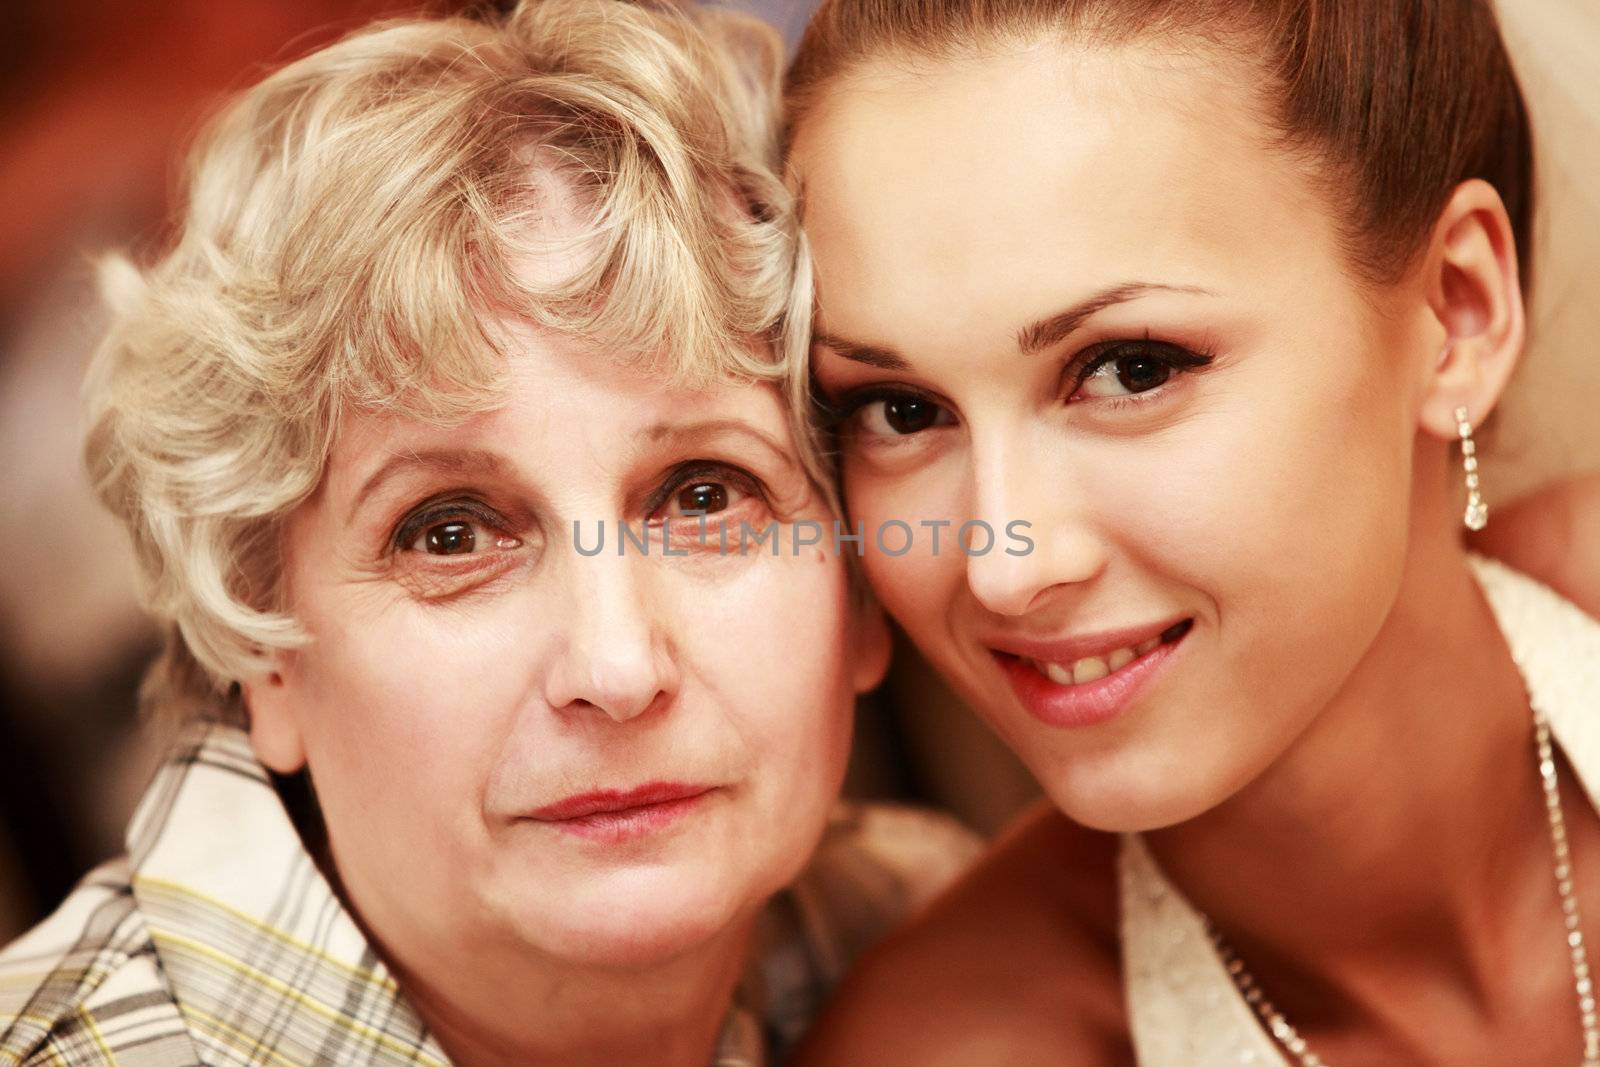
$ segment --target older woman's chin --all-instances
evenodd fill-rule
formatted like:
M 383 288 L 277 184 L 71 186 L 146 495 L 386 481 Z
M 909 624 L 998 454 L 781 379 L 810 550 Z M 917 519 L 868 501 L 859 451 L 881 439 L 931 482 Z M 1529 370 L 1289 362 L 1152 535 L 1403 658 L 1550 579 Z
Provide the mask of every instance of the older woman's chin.
M 784 859 L 758 870 L 724 868 L 711 856 L 698 865 L 639 865 L 572 880 L 555 894 L 546 886 L 517 895 L 514 890 L 503 904 L 505 921 L 536 951 L 585 966 L 639 968 L 658 964 L 738 935 L 763 904 L 797 874 L 797 864 Z
M 777 893 L 800 876 L 826 828 L 843 773 L 844 749 L 841 744 L 806 763 L 815 773 L 787 775 L 774 768 L 737 789 L 718 793 L 668 827 L 625 840 L 523 822 L 499 842 L 491 870 L 479 870 L 475 890 L 532 950 L 587 966 L 640 967 L 660 962 L 734 935 Z

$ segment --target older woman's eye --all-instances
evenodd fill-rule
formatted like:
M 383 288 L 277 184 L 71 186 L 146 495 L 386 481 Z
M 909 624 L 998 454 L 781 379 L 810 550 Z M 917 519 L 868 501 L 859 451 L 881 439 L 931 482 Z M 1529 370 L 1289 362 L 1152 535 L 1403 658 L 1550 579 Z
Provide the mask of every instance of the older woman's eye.
M 397 582 L 422 602 L 442 602 L 489 585 L 494 579 L 513 572 L 518 566 L 537 558 L 537 527 L 529 527 L 524 537 L 508 531 L 515 528 L 487 505 L 469 500 L 448 500 L 420 506 L 397 525 L 386 556 Z
M 751 510 L 765 505 L 767 498 L 765 486 L 756 476 L 736 467 L 717 462 L 693 462 L 681 466 L 668 474 L 659 487 L 645 503 L 646 521 L 653 524 L 667 523 L 676 530 L 697 524 L 703 526 L 739 516 L 748 518 Z
M 1176 345 L 1145 340 L 1133 342 L 1119 342 L 1099 349 L 1078 374 L 1076 388 L 1068 400 L 1104 399 L 1134 396 L 1151 392 L 1165 385 L 1178 374 L 1210 364 L 1212 357 L 1195 353 Z
M 489 548 L 505 549 L 519 547 L 521 541 L 502 532 L 502 524 L 492 516 L 464 509 L 460 504 L 443 508 L 426 509 L 411 516 L 402 523 L 393 541 L 398 549 L 431 557 L 468 557 L 481 554 Z
M 675 496 L 675 506 L 683 513 L 711 514 L 723 511 L 729 506 L 730 490 L 728 486 L 722 483 L 713 481 L 697 481 L 680 489 Z
M 730 477 L 693 477 L 680 484 L 657 510 L 653 518 L 673 521 L 720 514 L 738 505 L 751 496 L 753 491 L 749 487 L 739 485 Z
M 412 550 L 426 552 L 433 555 L 453 555 L 470 554 L 479 540 L 471 522 L 453 521 L 438 523 L 427 528 L 411 546 Z

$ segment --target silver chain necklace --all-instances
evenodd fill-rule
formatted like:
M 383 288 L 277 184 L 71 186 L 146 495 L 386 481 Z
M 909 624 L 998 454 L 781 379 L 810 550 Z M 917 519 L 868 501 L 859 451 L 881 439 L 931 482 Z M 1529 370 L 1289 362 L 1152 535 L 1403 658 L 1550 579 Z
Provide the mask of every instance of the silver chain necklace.
M 1566 826 L 1560 801 L 1558 776 L 1548 721 L 1536 709 L 1534 715 L 1536 752 L 1553 850 L 1555 879 L 1560 898 L 1584 1038 L 1583 1067 L 1600 1067 L 1600 1028 L 1585 941 L 1581 927 L 1579 903 L 1575 895 Z M 1301 1067 L 1327 1067 L 1288 1021 L 1264 995 L 1249 969 L 1208 918 L 1203 917 L 1207 934 L 1239 992 L 1258 1017 L 1267 1031 Z

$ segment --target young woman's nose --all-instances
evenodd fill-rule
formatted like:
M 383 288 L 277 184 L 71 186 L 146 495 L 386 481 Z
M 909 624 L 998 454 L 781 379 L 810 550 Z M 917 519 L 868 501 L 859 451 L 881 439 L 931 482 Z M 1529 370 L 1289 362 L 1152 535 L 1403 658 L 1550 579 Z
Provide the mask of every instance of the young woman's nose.
M 974 440 L 970 487 L 974 518 L 982 520 L 995 534 L 989 552 L 970 554 L 966 560 L 968 586 L 981 605 L 997 615 L 1016 616 L 1027 614 L 1054 590 L 1084 583 L 1099 574 L 1106 564 L 1106 547 L 1093 523 L 1092 510 L 1072 478 L 1039 461 L 1021 440 L 992 437 Z

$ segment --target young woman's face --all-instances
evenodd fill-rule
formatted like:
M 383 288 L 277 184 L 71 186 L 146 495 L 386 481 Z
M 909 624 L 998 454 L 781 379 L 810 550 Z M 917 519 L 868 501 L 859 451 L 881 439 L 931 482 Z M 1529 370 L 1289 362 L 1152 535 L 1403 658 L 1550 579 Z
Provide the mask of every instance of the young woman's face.
M 342 430 L 320 492 L 291 519 L 285 543 L 291 605 L 314 639 L 251 693 L 259 748 L 292 770 L 294 745 L 303 749 L 328 827 L 335 866 L 356 909 L 395 958 L 414 968 L 443 953 L 466 959 L 539 955 L 590 965 L 629 966 L 667 959 L 729 931 L 797 873 L 820 834 L 844 773 L 854 695 L 882 675 L 885 641 L 862 643 L 842 560 L 817 548 L 738 551 L 738 525 L 830 517 L 800 465 L 777 391 L 749 383 L 686 391 L 594 347 L 527 327 L 517 332 L 504 405 L 449 429 L 395 417 L 354 419 Z M 692 511 L 708 512 L 704 546 Z M 618 522 L 627 522 L 635 540 L 620 544 Z M 666 555 L 662 521 L 674 524 Z
M 1406 554 L 1426 321 L 1403 292 L 1367 292 L 1351 279 L 1332 216 L 1306 163 L 1267 147 L 1246 72 L 1208 56 L 1140 47 L 1092 51 L 1047 43 L 985 58 L 874 65 L 833 86 L 799 133 L 794 155 L 820 287 L 814 377 L 841 420 L 844 489 L 852 520 L 951 523 L 936 553 L 926 526 L 910 553 L 868 552 L 867 571 L 880 598 L 920 648 L 1025 760 L 1066 813 L 1099 828 L 1148 828 L 1187 819 L 1234 794 L 1288 748 L 1366 655 L 1396 598 Z M 974 519 L 1000 534 L 992 551 L 970 557 L 951 545 L 948 531 Z M 1033 549 L 1003 534 L 1021 520 Z

